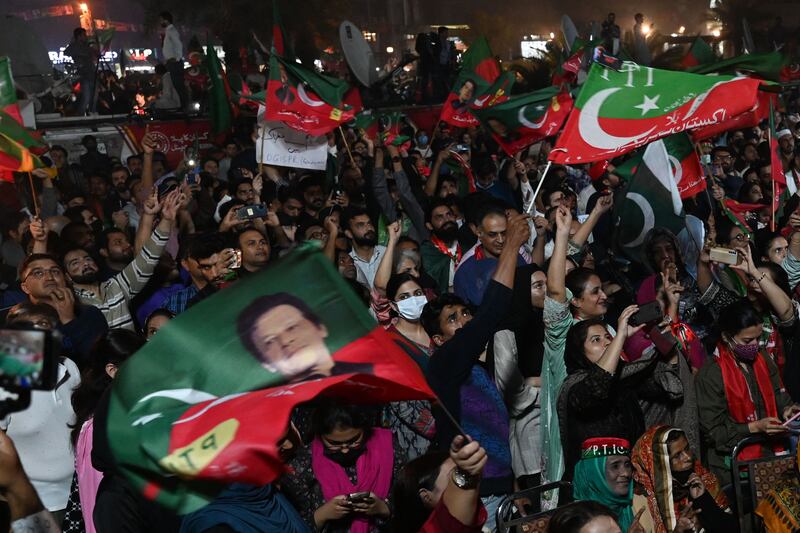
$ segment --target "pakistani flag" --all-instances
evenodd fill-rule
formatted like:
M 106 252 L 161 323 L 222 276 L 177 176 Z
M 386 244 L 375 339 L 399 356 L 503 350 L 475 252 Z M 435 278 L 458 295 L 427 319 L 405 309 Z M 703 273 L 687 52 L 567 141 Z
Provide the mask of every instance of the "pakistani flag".
M 106 425 L 95 429 L 106 434 L 117 466 L 141 494 L 182 514 L 198 509 L 230 483 L 239 482 L 261 486 L 277 479 L 285 470 L 277 450 L 294 408 L 319 396 L 363 404 L 430 398 L 434 396 L 418 367 L 372 318 L 356 294 L 317 247 L 305 245 L 253 277 L 238 281 L 175 318 L 123 365 L 113 382 Z
M 474 127 L 479 125 L 478 119 L 472 114 L 471 110 L 476 107 L 486 107 L 505 100 L 509 95 L 514 79 L 513 73 L 507 73 L 502 77 L 500 66 L 492 53 L 486 38 L 482 36 L 475 41 L 463 55 L 461 70 L 451 91 L 443 106 L 440 120 L 460 128 Z
M 548 87 L 528 94 L 515 96 L 503 102 L 487 108 L 473 110 L 474 114 L 508 155 L 512 157 L 521 150 L 542 139 L 557 134 L 572 108 L 572 99 L 568 92 L 562 91 L 557 87 Z
M 210 40 L 207 42 L 205 61 L 206 67 L 209 74 L 211 85 L 209 100 L 209 107 L 212 126 L 212 130 L 215 134 L 227 131 L 231 128 L 232 124 L 231 97 L 231 90 L 225 73 L 223 70 L 215 49 Z
M 645 67 L 626 61 L 618 72 L 593 64 L 556 146 L 550 154 L 550 159 L 560 164 L 578 164 L 611 159 L 664 137 L 683 131 L 719 123 L 731 117 L 752 109 L 755 104 L 760 80 L 722 76 L 704 76 Z
M 623 201 L 615 209 L 615 218 L 617 226 L 616 241 L 623 252 L 632 258 L 645 263 L 642 253 L 642 246 L 649 231 L 656 227 L 666 228 L 677 235 L 684 227 L 684 218 L 682 201 L 673 177 L 673 171 L 664 141 L 657 141 L 648 145 L 640 157 L 635 174 L 628 184 Z
M 779 51 L 755 54 L 745 54 L 735 57 L 712 63 L 699 65 L 688 69 L 690 72 L 698 74 L 721 73 L 728 73 L 733 74 L 737 72 L 746 71 L 751 72 L 765 79 L 776 81 L 780 81 L 782 71 L 788 63 L 788 58 Z
M 702 37 L 698 36 L 691 46 L 688 52 L 681 62 L 681 66 L 686 69 L 712 63 L 716 58 L 713 50 L 711 47 Z

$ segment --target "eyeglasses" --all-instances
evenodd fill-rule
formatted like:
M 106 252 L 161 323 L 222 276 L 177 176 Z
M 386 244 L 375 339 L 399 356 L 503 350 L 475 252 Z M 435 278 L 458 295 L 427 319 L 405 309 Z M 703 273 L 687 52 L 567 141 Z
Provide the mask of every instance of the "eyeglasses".
M 749 237 L 745 234 L 744 233 L 740 233 L 733 237 L 733 239 L 740 242 L 749 241 Z
M 63 274 L 62 270 L 58 267 L 53 267 L 49 269 L 38 268 L 31 270 L 28 274 L 23 280 L 24 281 L 31 277 L 35 279 L 40 280 L 44 278 L 47 272 L 54 278 L 61 278 Z
M 345 449 L 350 450 L 359 446 L 363 439 L 364 435 L 363 430 L 359 435 L 345 442 L 340 442 L 332 443 L 323 437 L 324 444 L 329 450 L 334 451 L 339 451 Z

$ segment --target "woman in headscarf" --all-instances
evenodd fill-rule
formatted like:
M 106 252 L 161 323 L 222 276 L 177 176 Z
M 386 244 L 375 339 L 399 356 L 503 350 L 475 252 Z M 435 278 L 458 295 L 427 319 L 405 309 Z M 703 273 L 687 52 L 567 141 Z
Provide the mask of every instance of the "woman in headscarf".
M 538 485 L 540 481 L 541 463 L 540 430 L 540 404 L 539 400 L 544 332 L 542 317 L 546 279 L 546 274 L 535 263 L 518 268 L 515 276 L 512 303 L 504 323 L 494 337 L 494 342 L 490 344 L 490 355 L 487 362 L 494 367 L 495 384 L 503 397 L 510 416 L 510 433 L 509 437 L 514 475 L 522 489 Z
M 573 481 L 573 493 L 576 500 L 592 500 L 600 503 L 612 510 L 622 531 L 627 532 L 633 523 L 634 515 L 632 506 L 633 498 L 633 488 L 632 467 L 630 457 L 630 443 L 625 439 L 610 437 L 598 437 L 585 440 L 582 445 L 581 458 L 575 466 Z
M 756 509 L 756 514 L 762 518 L 767 533 L 793 533 L 800 530 L 800 449 L 799 447 L 794 470 L 787 472 L 785 476 L 778 481 L 774 487 L 761 501 Z
M 647 530 L 656 533 L 671 533 L 675 531 L 691 531 L 704 529 L 708 533 L 737 531 L 737 518 L 730 512 L 726 497 L 716 477 L 700 464 L 689 445 L 688 439 L 682 430 L 667 426 L 656 426 L 648 430 L 635 444 L 632 455 L 635 485 L 633 504 L 634 513 L 644 509 L 639 523 Z

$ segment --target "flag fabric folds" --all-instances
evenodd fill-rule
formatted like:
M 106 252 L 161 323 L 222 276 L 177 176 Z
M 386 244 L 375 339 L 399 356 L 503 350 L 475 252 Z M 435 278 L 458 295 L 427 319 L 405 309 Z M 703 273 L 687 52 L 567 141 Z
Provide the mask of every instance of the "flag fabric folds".
M 353 291 L 317 247 L 305 245 L 253 277 L 241 280 L 181 314 L 125 363 L 114 382 L 110 400 L 106 435 L 118 466 L 135 487 L 147 497 L 184 514 L 207 503 L 222 486 L 237 482 L 265 485 L 285 472 L 276 447 L 285 431 L 293 408 L 320 395 L 358 404 L 433 398 L 421 370 L 369 315 Z M 168 372 L 163 364 L 169 358 Z

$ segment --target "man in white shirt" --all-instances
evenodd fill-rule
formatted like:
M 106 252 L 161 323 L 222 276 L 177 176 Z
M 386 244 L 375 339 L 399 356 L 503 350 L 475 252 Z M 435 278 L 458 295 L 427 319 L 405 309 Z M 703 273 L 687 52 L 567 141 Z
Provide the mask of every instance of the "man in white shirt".
M 374 289 L 374 279 L 381 259 L 386 251 L 386 247 L 378 244 L 378 239 L 374 224 L 365 210 L 359 208 L 351 207 L 346 211 L 342 226 L 345 231 L 345 235 L 351 240 L 352 248 L 350 255 L 353 259 L 357 270 L 357 281 L 371 289 Z
M 162 55 L 164 60 L 172 82 L 180 100 L 180 104 L 182 108 L 186 107 L 188 99 L 184 80 L 183 65 L 183 48 L 179 33 L 177 29 L 173 24 L 173 18 L 171 13 L 165 11 L 159 14 L 160 20 L 160 24 L 163 30 Z

